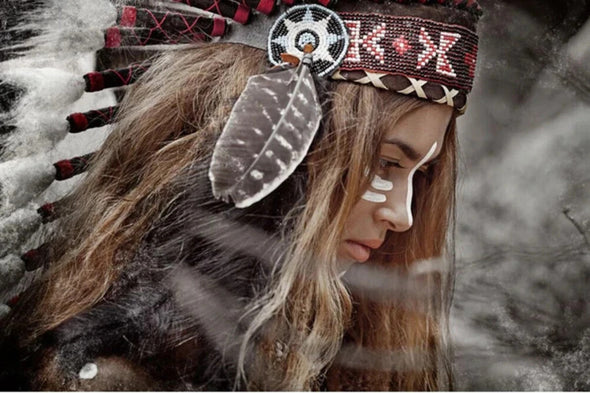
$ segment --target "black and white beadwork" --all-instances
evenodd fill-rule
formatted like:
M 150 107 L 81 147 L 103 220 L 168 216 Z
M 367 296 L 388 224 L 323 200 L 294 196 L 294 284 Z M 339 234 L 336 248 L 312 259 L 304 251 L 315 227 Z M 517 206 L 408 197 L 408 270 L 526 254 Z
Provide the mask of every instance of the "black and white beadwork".
M 334 72 L 344 60 L 349 46 L 349 36 L 343 20 L 334 12 L 324 7 L 317 5 L 303 5 L 293 7 L 278 18 L 270 30 L 268 42 L 268 50 L 270 62 L 274 65 L 282 64 L 281 53 L 287 53 L 303 58 L 303 47 L 307 44 L 311 44 L 314 48 L 311 72 L 319 76 L 327 76 Z

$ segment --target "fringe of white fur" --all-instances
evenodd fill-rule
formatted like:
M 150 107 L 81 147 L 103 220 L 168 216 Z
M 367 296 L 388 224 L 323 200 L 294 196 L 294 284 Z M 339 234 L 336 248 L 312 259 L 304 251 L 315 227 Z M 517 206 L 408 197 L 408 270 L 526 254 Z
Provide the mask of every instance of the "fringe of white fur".
M 77 181 L 58 183 L 52 181 L 52 163 L 58 160 L 88 153 L 99 148 L 109 129 L 75 136 L 68 135 L 67 115 L 115 104 L 114 96 L 109 92 L 96 93 L 91 96 L 84 94 L 84 82 L 82 75 L 94 69 L 94 53 L 104 46 L 104 31 L 116 22 L 116 10 L 114 2 L 106 0 L 32 0 L 20 5 L 26 10 L 19 15 L 10 15 L 18 24 L 9 28 L 11 36 L 18 37 L 33 32 L 30 37 L 18 42 L 3 43 L 1 51 L 17 54 L 0 64 L 0 84 L 6 84 L 23 92 L 4 105 L 8 110 L 0 114 L 0 122 L 14 127 L 13 131 L 0 137 L 0 223 L 0 241 L 3 245 L 0 250 L 0 285 L 3 293 L 12 293 L 27 286 L 17 256 L 39 245 L 44 240 L 35 215 L 36 206 L 59 199 L 73 188 Z M 0 8 L 18 10 L 19 4 L 6 0 Z M 5 306 L 0 305 L 0 319 L 6 310 Z M 28 225 L 29 221 L 34 221 L 36 225 Z M 28 219 L 23 219 L 23 211 Z

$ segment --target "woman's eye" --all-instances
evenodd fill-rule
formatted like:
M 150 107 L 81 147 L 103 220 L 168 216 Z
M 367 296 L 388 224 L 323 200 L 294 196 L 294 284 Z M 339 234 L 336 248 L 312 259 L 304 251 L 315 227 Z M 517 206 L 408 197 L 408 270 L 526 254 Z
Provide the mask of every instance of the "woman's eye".
M 383 169 L 396 168 L 403 168 L 398 161 L 393 161 L 381 158 L 379 161 L 379 167 Z

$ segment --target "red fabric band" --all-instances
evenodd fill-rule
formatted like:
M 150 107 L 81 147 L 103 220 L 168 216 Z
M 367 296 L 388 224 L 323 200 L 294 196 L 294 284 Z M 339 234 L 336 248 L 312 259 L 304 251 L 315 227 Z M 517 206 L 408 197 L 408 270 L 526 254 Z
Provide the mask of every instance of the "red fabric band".
M 91 72 L 85 75 L 86 82 L 86 92 L 94 92 L 99 91 L 104 89 L 104 81 L 102 73 L 98 72 Z
M 74 168 L 71 161 L 69 160 L 62 160 L 53 164 L 56 169 L 56 180 L 65 180 L 71 178 L 74 174 Z
M 123 8 L 122 14 L 120 20 L 120 25 L 126 27 L 132 27 L 135 25 L 136 21 L 137 13 L 137 9 L 134 7 L 131 7 L 127 6 Z
M 257 11 L 263 13 L 267 15 L 273 12 L 274 8 L 275 2 L 274 0 L 261 0 L 257 7 L 256 8 Z
M 10 307 L 14 307 L 17 303 L 19 299 L 19 295 L 12 297 L 6 304 Z
M 67 121 L 69 122 L 70 126 L 70 132 L 78 132 L 86 130 L 88 127 L 88 120 L 86 116 L 82 113 L 73 113 L 67 117 Z
M 236 22 L 243 24 L 247 23 L 250 17 L 250 8 L 247 7 L 241 4 L 237 6 L 237 8 L 236 12 L 233 18 Z
M 37 209 L 37 213 L 41 216 L 43 224 L 44 223 L 52 221 L 56 214 L 55 207 L 56 206 L 52 203 L 46 203 Z
M 225 33 L 226 27 L 226 23 L 225 19 L 221 18 L 213 18 L 213 27 L 211 35 L 214 36 L 223 36 Z
M 66 160 L 62 160 L 57 162 L 53 164 L 56 170 L 55 179 L 60 181 L 65 180 L 85 172 L 89 164 L 90 159 L 91 160 L 95 153 L 90 153 L 83 156 L 76 157 Z
M 50 247 L 48 243 L 44 243 L 39 247 L 35 249 L 29 251 L 21 256 L 21 260 L 25 261 L 25 267 L 26 271 L 33 271 L 40 268 L 48 263 L 49 259 Z
M 120 31 L 118 27 L 112 27 L 108 29 L 107 30 L 105 36 L 105 48 L 117 48 L 121 46 L 121 35 Z

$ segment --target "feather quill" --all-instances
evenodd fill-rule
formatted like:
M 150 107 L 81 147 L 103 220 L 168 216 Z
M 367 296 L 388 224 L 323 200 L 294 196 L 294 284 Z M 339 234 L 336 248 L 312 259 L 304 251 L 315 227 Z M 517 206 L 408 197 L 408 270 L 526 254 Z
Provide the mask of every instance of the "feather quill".
M 266 73 L 250 77 L 246 87 L 233 108 L 228 121 L 216 145 L 210 167 L 209 174 L 214 196 L 227 202 L 231 201 L 239 208 L 245 208 L 259 201 L 272 192 L 286 179 L 290 176 L 305 157 L 319 127 L 322 117 L 322 111 L 318 96 L 310 69 L 312 55 L 306 54 L 298 66 L 293 67 L 273 69 Z

